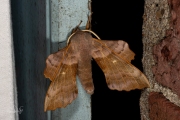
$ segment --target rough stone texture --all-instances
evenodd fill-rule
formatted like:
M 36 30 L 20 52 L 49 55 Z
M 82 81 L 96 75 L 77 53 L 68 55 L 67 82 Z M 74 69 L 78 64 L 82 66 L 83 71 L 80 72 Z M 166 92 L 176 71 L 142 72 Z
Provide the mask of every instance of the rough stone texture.
M 180 11 L 179 7 L 180 5 L 180 1 L 176 0 L 145 0 L 145 9 L 143 19 L 144 17 L 143 30 L 143 40 L 144 48 L 143 59 L 144 71 L 150 81 L 151 87 L 147 89 L 142 93 L 140 101 L 141 113 L 141 120 L 165 120 L 163 119 L 171 120 L 176 120 L 180 119 L 176 114 L 179 113 L 180 99 L 179 101 L 180 92 L 180 88 L 178 87 L 180 84 L 180 54 L 179 56 L 180 50 L 180 34 L 179 36 L 180 27 L 179 29 L 180 24 L 179 15 L 178 17 Z M 156 94 L 153 92 L 158 92 Z M 147 102 L 149 98 L 149 103 Z M 150 114 L 149 112 L 150 109 Z
M 178 107 L 172 103 L 167 99 L 160 93 L 156 92 L 151 92 L 149 96 L 149 107 L 150 109 L 149 116 L 151 120 L 180 120 L 180 107 Z
M 154 78 L 153 80 L 152 66 L 155 65 L 154 58 L 153 60 L 152 48 L 154 45 L 156 43 L 163 39 L 165 37 L 166 31 L 169 27 L 169 22 L 168 18 L 170 17 L 169 12 L 169 7 L 167 1 L 165 0 L 157 1 L 159 0 L 146 0 L 145 3 L 145 9 L 143 19 L 144 17 L 143 30 L 143 55 L 144 71 L 147 76 L 148 77 L 151 84 L 151 86 L 153 86 Z M 159 12 L 162 11 L 164 12 Z
M 150 91 L 153 90 L 153 89 L 155 85 L 155 81 L 154 76 L 152 70 L 152 66 L 155 65 L 152 52 L 153 47 L 156 43 L 160 41 L 164 38 L 166 34 L 166 30 L 169 29 L 169 19 L 170 15 L 169 12 L 169 8 L 167 0 L 145 0 L 144 12 L 143 19 L 144 19 L 143 24 L 143 66 L 145 75 L 146 75 L 150 82 L 151 87 L 148 89 L 144 90 L 142 94 L 140 99 L 141 117 L 142 120 L 149 120 L 149 115 L 148 96 Z

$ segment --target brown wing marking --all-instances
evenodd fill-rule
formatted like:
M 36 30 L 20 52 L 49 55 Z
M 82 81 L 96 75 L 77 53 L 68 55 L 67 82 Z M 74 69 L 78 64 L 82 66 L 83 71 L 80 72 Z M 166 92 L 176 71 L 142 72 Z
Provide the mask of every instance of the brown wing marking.
M 64 58 L 64 53 L 66 52 L 67 48 L 66 46 L 64 49 L 62 49 L 59 51 L 53 54 L 49 55 L 47 59 L 46 60 L 46 67 L 44 71 L 44 73 L 45 77 L 50 79 L 52 82 L 54 80 L 54 76 L 55 77 L 57 72 L 59 68 L 59 66 L 61 66 L 63 58 Z
M 129 91 L 135 89 L 141 89 L 147 87 L 149 87 L 149 83 L 147 79 L 143 73 L 127 61 L 121 57 L 122 56 L 116 53 L 105 45 L 104 43 L 99 40 L 95 40 L 94 38 L 93 43 L 92 56 L 103 71 L 105 75 L 107 84 L 108 84 L 108 87 L 113 90 L 115 89 L 120 91 L 122 90 Z
M 102 44 L 103 43 L 114 52 L 120 56 L 128 62 L 131 62 L 132 59 L 133 61 L 135 54 L 129 47 L 129 46 L 125 41 L 121 40 L 115 40 L 117 41 L 109 40 L 101 40 Z M 94 38 L 93 38 L 95 40 L 99 40 Z
M 71 47 L 67 47 L 63 52 L 62 54 L 64 55 L 62 59 L 60 60 L 54 60 L 57 61 L 61 61 L 61 63 L 59 63 L 56 74 L 52 77 L 49 78 L 54 78 L 50 85 L 46 95 L 45 102 L 44 110 L 46 111 L 49 110 L 54 110 L 57 108 L 65 107 L 73 101 L 77 96 L 78 92 L 76 84 L 77 65 L 77 59 L 74 52 Z M 49 70 L 53 70 L 56 71 L 53 66 L 53 68 L 51 67 L 47 67 L 52 69 Z M 46 66 L 47 72 L 45 73 L 50 73 Z M 59 57 L 54 57 L 55 58 L 61 58 Z M 53 57 L 50 60 L 52 61 Z

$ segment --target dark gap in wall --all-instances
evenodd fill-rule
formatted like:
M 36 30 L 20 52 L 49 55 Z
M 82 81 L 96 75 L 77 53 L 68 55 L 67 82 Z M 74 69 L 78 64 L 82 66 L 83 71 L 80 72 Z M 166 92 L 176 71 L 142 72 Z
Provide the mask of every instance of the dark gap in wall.
M 18 104 L 18 108 L 15 112 L 19 112 L 19 120 L 46 120 L 48 114 L 44 110 L 44 99 L 49 81 L 48 79 L 46 82 L 43 72 L 45 67 L 46 53 L 47 48 L 46 41 L 46 5 L 45 0 L 10 0 L 11 4 L 12 24 L 13 40 L 15 59 L 16 80 L 17 90 Z M 23 110 L 21 113 L 17 110 Z
M 136 1 L 135 0 L 121 1 L 98 0 L 97 0 L 92 0 L 92 13 L 93 11 L 92 20 L 92 29 L 101 39 L 108 40 L 123 40 L 127 42 L 132 50 L 135 52 L 136 56 L 132 63 L 134 65 L 142 71 L 142 65 L 141 61 L 143 52 L 142 37 L 142 24 L 143 20 L 142 17 L 144 10 L 144 0 L 140 0 Z M 139 101 L 141 90 L 134 90 L 129 92 L 121 91 L 122 92 L 110 90 L 107 86 L 103 72 L 101 70 L 95 62 L 95 61 L 92 62 L 93 72 L 93 78 L 95 86 L 95 91 L 92 97 L 92 120 L 97 120 L 101 119 L 106 120 L 114 120 L 118 119 L 123 120 L 140 120 L 140 112 Z

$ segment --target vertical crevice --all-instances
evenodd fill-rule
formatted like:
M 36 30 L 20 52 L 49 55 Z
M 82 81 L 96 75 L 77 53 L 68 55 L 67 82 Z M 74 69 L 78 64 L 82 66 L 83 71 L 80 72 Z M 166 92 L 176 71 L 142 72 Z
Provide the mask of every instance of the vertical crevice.
M 141 61 L 143 52 L 142 39 L 142 24 L 143 20 L 142 18 L 144 10 L 144 0 L 136 1 L 131 0 L 129 1 L 117 1 L 119 2 L 104 0 L 100 0 L 98 1 L 92 0 L 92 13 L 93 11 L 92 20 L 92 30 L 99 35 L 101 39 L 108 40 L 123 40 L 127 42 L 132 50 L 135 52 L 136 56 L 132 63 L 134 65 L 142 71 L 142 65 Z M 141 90 L 134 90 L 129 92 L 121 91 L 122 92 L 109 90 L 106 84 L 103 72 L 93 60 L 93 78 L 95 86 L 95 91 L 92 97 L 92 120 L 105 119 L 110 119 L 115 120 L 113 119 L 130 120 L 140 120 L 140 114 L 139 101 Z

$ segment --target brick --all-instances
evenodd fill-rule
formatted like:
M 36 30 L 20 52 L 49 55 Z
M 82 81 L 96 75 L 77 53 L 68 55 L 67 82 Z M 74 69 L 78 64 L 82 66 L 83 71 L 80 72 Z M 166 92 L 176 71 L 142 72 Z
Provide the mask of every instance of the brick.
M 164 86 L 171 88 L 172 90 L 180 96 L 180 87 L 177 86 L 180 86 L 180 26 L 180 4 L 179 0 L 169 0 L 169 6 L 171 6 L 171 11 L 170 28 L 167 32 L 166 36 L 161 42 L 154 46 L 153 50 L 154 58 L 156 65 L 154 65 L 153 69 L 153 73 L 155 77 L 155 80 L 160 83 Z
M 151 92 L 149 95 L 149 100 L 148 98 L 149 104 L 149 114 L 150 120 L 180 120 L 180 107 L 179 107 L 172 103 L 167 99 L 163 96 L 163 94 L 156 92 Z

